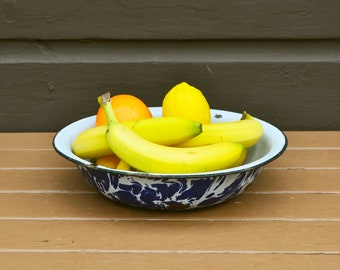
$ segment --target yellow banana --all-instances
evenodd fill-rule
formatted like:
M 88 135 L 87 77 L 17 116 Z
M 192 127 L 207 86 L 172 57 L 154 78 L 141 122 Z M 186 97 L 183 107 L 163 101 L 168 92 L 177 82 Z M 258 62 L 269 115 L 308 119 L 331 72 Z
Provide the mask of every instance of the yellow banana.
M 135 121 L 131 121 L 123 122 L 124 125 L 128 127 L 136 133 L 146 139 L 157 144 L 168 145 L 176 144 L 185 141 L 198 135 L 201 133 L 201 123 L 197 121 L 187 119 L 178 117 L 161 117 L 159 118 L 151 118 Z M 112 154 L 112 151 L 106 141 L 105 135 L 107 128 L 106 124 L 105 126 L 99 126 L 88 129 L 82 132 L 77 136 L 72 145 L 73 152 L 78 156 L 85 159 L 95 158 Z
M 239 160 L 244 148 L 241 144 L 229 142 L 225 142 L 198 147 L 182 148 L 169 146 L 165 146 L 153 143 L 143 138 L 124 125 L 118 122 L 115 116 L 110 103 L 110 94 L 106 93 L 98 98 L 98 102 L 104 109 L 108 123 L 108 129 L 106 135 L 106 139 L 108 144 L 114 153 L 121 159 L 137 170 L 153 173 L 190 173 L 203 172 L 224 169 L 233 166 Z
M 233 166 L 234 167 L 241 166 L 244 162 L 247 156 L 247 150 L 249 149 L 245 148 L 244 149 L 240 157 Z
M 257 143 L 263 134 L 263 129 L 262 124 L 247 113 L 245 119 L 236 121 L 206 124 L 202 124 L 202 132 L 201 134 L 186 141 L 176 145 L 176 146 L 181 147 L 190 147 L 206 145 L 214 143 L 228 141 L 240 143 L 246 148 L 250 147 Z
M 80 133 L 75 139 L 72 143 L 72 150 L 75 154 L 81 158 L 87 159 L 91 159 L 106 156 L 112 155 L 112 150 L 108 146 L 106 141 L 105 134 L 107 128 L 104 124 L 103 126 L 99 126 L 88 129 Z
M 202 132 L 202 125 L 200 122 L 180 117 L 160 117 L 156 118 L 143 119 L 138 121 L 132 121 L 124 122 L 124 125 L 130 128 L 136 133 L 146 139 L 152 142 L 163 145 L 173 145 L 185 141 L 198 135 Z

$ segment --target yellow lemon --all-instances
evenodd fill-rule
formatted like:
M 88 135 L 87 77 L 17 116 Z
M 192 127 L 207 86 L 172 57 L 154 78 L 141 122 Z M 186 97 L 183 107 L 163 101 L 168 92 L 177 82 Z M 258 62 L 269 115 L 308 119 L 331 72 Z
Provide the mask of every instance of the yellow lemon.
M 162 116 L 173 116 L 182 117 L 198 121 L 203 124 L 210 123 L 210 107 L 205 97 L 201 91 L 185 82 L 175 85 L 165 96 L 163 100 L 162 107 Z

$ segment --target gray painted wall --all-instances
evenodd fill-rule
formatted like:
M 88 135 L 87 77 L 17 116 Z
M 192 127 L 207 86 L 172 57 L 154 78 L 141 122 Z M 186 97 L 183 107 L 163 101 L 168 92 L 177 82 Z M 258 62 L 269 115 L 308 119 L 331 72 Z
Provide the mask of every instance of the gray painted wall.
M 245 110 L 286 130 L 340 130 L 340 15 L 340 2 L 336 1 L 130 1 L 41 1 L 24 1 L 6 0 L 0 2 L 0 123 L 0 131 L 56 131 L 71 122 L 95 113 L 98 107 L 96 97 L 108 89 L 113 93 L 131 93 L 141 98 L 150 106 L 160 106 L 163 96 L 176 83 L 186 81 L 202 90 L 213 108 L 235 111 Z

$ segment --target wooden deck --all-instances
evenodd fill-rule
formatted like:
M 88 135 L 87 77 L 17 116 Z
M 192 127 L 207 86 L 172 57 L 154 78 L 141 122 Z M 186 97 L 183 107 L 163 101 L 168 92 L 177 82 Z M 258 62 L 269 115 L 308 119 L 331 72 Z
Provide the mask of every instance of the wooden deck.
M 286 132 L 289 142 L 288 148 L 283 156 L 267 166 L 256 182 L 242 195 L 224 204 L 200 210 L 177 212 L 165 212 L 137 209 L 112 202 L 92 190 L 81 177 L 75 166 L 55 153 L 51 143 L 54 133 L 0 133 L 0 269 L 231 269 L 339 269 L 340 261 L 340 131 L 325 132 Z

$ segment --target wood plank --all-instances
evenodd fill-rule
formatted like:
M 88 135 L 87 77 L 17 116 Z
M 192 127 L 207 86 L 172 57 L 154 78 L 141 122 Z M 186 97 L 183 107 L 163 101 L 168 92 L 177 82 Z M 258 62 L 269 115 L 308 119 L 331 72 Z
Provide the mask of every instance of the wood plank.
M 311 132 L 305 131 L 284 131 L 288 139 L 288 148 L 340 148 L 340 132 L 336 131 L 315 131 Z
M 285 153 L 276 160 L 265 166 L 269 168 L 279 168 L 300 169 L 317 168 L 324 169 L 322 168 L 338 169 L 340 164 L 340 149 L 328 150 L 321 149 L 301 150 L 292 150 L 288 149 Z M 53 150 L 0 150 L 0 155 L 7 157 L 0 165 L 0 168 L 54 168 L 72 168 L 76 166 L 73 163 L 61 157 Z
M 0 150 L 21 149 L 21 150 L 26 149 L 34 150 L 43 149 L 52 149 L 52 141 L 55 134 L 54 132 L 50 133 L 43 133 L 45 132 L 37 133 L 31 133 L 27 132 L 25 133 L 0 133 Z
M 2 92 L 0 122 L 1 131 L 27 132 L 48 131 L 54 132 L 72 122 L 96 113 L 98 106 L 95 98 L 105 90 L 109 89 L 114 93 L 131 93 L 141 98 L 148 106 L 160 106 L 165 93 L 176 84 L 182 81 L 186 81 L 201 89 L 206 96 L 212 108 L 241 112 L 245 110 L 277 126 L 283 130 L 339 130 L 340 112 L 338 90 L 340 86 L 340 50 L 339 41 L 292 42 L 270 41 L 249 41 L 245 42 L 219 41 L 142 42 L 118 42 L 114 41 L 81 43 L 77 42 L 19 42 L 9 41 L 0 43 L 0 88 Z M 21 110 L 9 102 L 14 98 Z M 77 102 L 77 110 L 73 108 Z M 306 115 L 309 117 L 296 117 Z
M 153 211 L 130 207 L 112 201 L 99 194 L 95 193 L 74 192 L 62 193 L 45 192 L 39 191 L 38 193 L 32 192 L 2 192 L 0 199 L 0 211 L 2 219 L 45 219 L 84 219 L 89 220 L 94 219 L 125 220 L 154 219 L 179 221 L 180 220 L 235 220 L 288 220 L 333 220 L 335 221 L 340 219 L 340 193 L 334 193 L 324 194 L 306 193 L 289 194 L 246 193 L 234 199 L 219 205 L 207 208 L 190 211 L 171 212 Z
M 340 149 L 328 150 L 321 149 L 313 150 L 315 149 L 301 150 L 297 150 L 287 149 L 283 155 L 271 163 L 265 166 L 269 168 L 302 169 L 318 168 L 323 169 L 323 168 L 330 169 L 340 169 Z
M 291 148 L 340 148 L 340 131 L 284 131 L 288 139 L 288 149 Z M 55 132 L 48 132 L 32 133 L 27 132 L 23 133 L 0 133 L 0 149 L 52 149 L 52 142 Z
M 36 250 L 78 252 L 86 250 L 111 251 L 154 251 L 159 253 L 164 252 L 194 252 L 200 250 L 213 253 L 218 252 L 230 253 L 243 251 L 248 254 L 252 252 L 304 254 L 313 253 L 338 254 L 340 247 L 340 222 L 306 222 L 303 227 L 300 222 L 262 222 L 258 221 L 246 222 L 240 222 L 178 221 L 174 222 L 152 221 L 136 221 L 132 222 L 124 221 L 115 222 L 105 221 L 27 221 L 20 220 L 16 221 L 7 220 L 0 223 L 1 249 L 6 250 Z
M 5 158 L 0 165 L 0 168 L 35 168 L 39 169 L 44 168 L 48 169 L 49 168 L 74 168 L 75 164 L 63 158 L 59 155 L 52 149 L 35 149 L 33 150 L 29 149 L 27 150 L 0 150 L 0 155 L 6 156 L 6 160 Z
M 272 193 L 270 192 L 287 193 L 291 192 L 294 193 L 336 193 L 340 192 L 340 185 L 339 181 L 340 177 L 340 170 L 303 170 L 305 169 L 297 170 L 278 170 L 267 168 L 265 168 L 256 181 L 248 188 L 248 192 L 261 192 Z
M 250 186 L 246 192 L 281 193 L 335 193 L 340 191 L 339 178 L 340 180 L 340 170 L 278 170 L 265 168 L 256 181 Z M 61 170 L 46 170 L 42 169 L 32 170 L 6 170 L 6 173 L 0 173 L 0 191 L 4 192 L 9 191 L 15 192 L 16 191 L 53 191 L 57 192 L 92 191 L 93 189 L 89 187 L 76 168 Z
M 157 254 L 159 253 L 133 252 L 99 252 L 95 251 L 91 252 L 84 251 L 77 253 L 71 252 L 35 253 L 28 251 L 22 252 L 0 253 L 0 266 L 5 269 L 11 270 L 16 269 L 49 269 L 53 270 L 68 269 L 105 269 L 114 267 L 115 270 L 132 269 L 162 269 L 167 270 L 176 269 L 181 270 L 188 269 L 203 270 L 210 269 L 225 270 L 226 266 L 231 269 L 238 270 L 254 270 L 270 268 L 271 269 L 289 270 L 294 269 L 309 270 L 312 268 L 317 269 L 338 270 L 340 262 L 340 256 L 317 254 L 236 254 L 229 253 L 215 254 L 210 253 L 206 254 L 174 253 L 176 254 L 167 253 Z
M 15 191 L 23 192 L 27 191 L 36 192 L 76 192 L 74 191 L 83 192 L 87 192 L 94 191 L 85 181 L 82 177 L 80 172 L 75 168 L 70 168 L 63 170 L 46 170 L 42 169 L 32 170 L 15 170 L 17 169 L 3 171 L 0 174 L 0 191 L 7 192 L 17 192 Z
M 308 269 L 315 268 L 338 269 L 340 259 L 340 184 L 338 132 L 287 132 L 289 147 L 283 156 L 266 167 L 255 183 L 242 195 L 228 202 L 212 207 L 195 211 L 169 212 L 153 211 L 125 206 L 107 199 L 88 187 L 75 167 L 58 156 L 49 144 L 52 133 L 35 135 L 31 134 L 0 134 L 0 154 L 6 157 L 0 167 L 0 268 L 9 269 L 31 268 L 40 269 L 88 269 L 109 268 L 114 265 L 115 269 L 137 268 L 158 269 L 225 269 L 226 265 L 233 269 Z M 11 149 L 11 144 L 17 140 L 23 141 Z
M 266 39 L 303 39 L 340 38 L 338 27 L 340 23 L 338 12 L 340 7 L 338 1 L 329 1 L 323 2 L 313 1 L 303 2 L 295 0 L 290 1 L 288 6 L 284 1 L 275 1 L 270 3 L 259 1 L 226 1 L 222 3 L 218 1 L 188 1 L 184 4 L 179 0 L 168 2 L 133 1 L 115 2 L 105 0 L 68 2 L 62 1 L 47 2 L 42 0 L 37 0 L 33 6 L 25 1 L 4 1 L 0 6 L 3 11 L 3 18 L 0 22 L 0 39 L 121 39 L 125 40 L 138 39 Z

